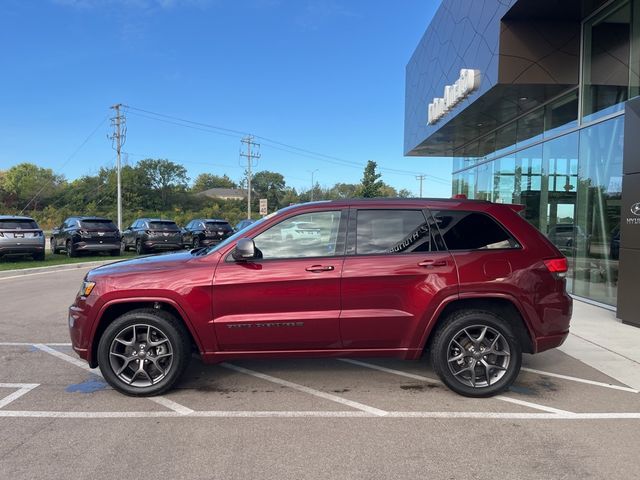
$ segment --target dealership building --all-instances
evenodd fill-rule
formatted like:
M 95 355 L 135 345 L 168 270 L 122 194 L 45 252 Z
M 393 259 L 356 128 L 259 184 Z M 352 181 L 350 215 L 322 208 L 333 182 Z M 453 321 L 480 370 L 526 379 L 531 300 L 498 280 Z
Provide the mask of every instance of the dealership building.
M 404 152 L 409 156 L 453 158 L 453 194 L 465 194 L 468 198 L 526 205 L 525 217 L 549 237 L 569 259 L 568 288 L 572 294 L 615 310 L 624 323 L 640 324 L 640 189 L 640 0 L 444 0 L 407 65 Z

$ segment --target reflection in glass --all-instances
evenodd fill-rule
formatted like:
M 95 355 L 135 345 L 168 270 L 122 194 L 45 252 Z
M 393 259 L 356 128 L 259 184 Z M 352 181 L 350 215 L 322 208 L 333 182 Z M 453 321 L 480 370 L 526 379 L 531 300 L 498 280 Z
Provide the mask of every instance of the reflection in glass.
M 619 232 L 621 201 L 623 142 L 623 116 L 593 126 L 580 131 L 580 165 L 578 175 L 578 187 L 576 209 L 576 223 L 579 228 L 574 234 L 575 256 L 574 294 L 583 296 L 612 305 L 616 303 L 618 267 L 616 236 L 619 247 Z
M 629 2 L 615 2 L 611 7 L 584 24 L 583 111 L 584 121 L 590 121 L 599 116 L 615 112 L 623 108 L 623 102 L 627 100 L 629 94 L 631 26 L 631 7 Z
M 341 215 L 341 211 L 329 211 L 327 212 L 308 213 L 289 218 L 277 224 L 254 238 L 256 248 L 260 250 L 263 259 L 291 258 L 314 257 L 333 256 L 336 252 L 336 246 Z

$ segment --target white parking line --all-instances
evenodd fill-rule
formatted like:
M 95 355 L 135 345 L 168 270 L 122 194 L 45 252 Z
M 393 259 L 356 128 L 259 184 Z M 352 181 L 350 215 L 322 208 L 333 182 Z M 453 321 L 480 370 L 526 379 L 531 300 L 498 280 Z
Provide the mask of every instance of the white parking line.
M 47 353 L 101 377 L 103 377 L 102 373 L 97 369 L 91 369 L 87 363 L 80 359 L 58 351 L 44 344 L 33 344 L 34 347 L 42 351 Z M 169 399 L 161 396 L 157 396 L 153 397 L 147 397 L 147 399 L 172 410 L 181 415 L 187 415 L 193 412 L 193 410 Z
M 4 398 L 0 399 L 0 409 L 8 405 L 12 402 L 29 392 L 33 389 L 40 385 L 38 384 L 10 383 L 0 383 L 0 388 L 17 388 L 17 390 Z
M 351 364 L 384 372 L 391 374 L 422 381 L 433 384 L 443 384 L 439 380 L 398 370 L 388 368 L 369 363 L 351 359 L 339 359 L 340 361 Z M 535 403 L 515 399 L 501 395 L 490 397 L 490 398 L 539 410 L 546 412 L 560 414 L 572 414 L 572 412 L 558 409 Z
M 0 277 L 0 281 L 8 280 L 12 279 L 43 275 L 55 273 L 62 273 L 72 271 L 78 271 L 85 267 L 88 267 L 95 264 L 92 261 L 91 265 L 85 265 L 70 267 L 71 268 L 58 269 L 47 271 L 38 272 L 21 274 L 4 277 Z M 94 265 L 98 265 L 101 263 L 97 263 Z M 47 266 L 42 268 L 48 268 Z
M 57 411 L 28 411 L 0 410 L 0 417 L 23 418 L 118 419 L 143 418 L 242 418 L 382 418 L 379 415 L 362 411 L 196 411 L 188 415 L 182 415 L 174 411 L 126 412 L 95 412 L 77 411 L 73 412 Z M 417 418 L 495 420 L 549 420 L 553 421 L 582 420 L 640 420 L 640 413 L 635 412 L 623 413 L 569 413 L 565 414 L 545 413 L 474 412 L 423 412 L 417 411 L 399 412 L 385 412 L 384 417 L 398 419 L 413 419 Z
M 0 342 L 0 346 L 32 346 L 35 344 L 32 342 Z M 72 343 L 47 343 L 43 345 L 54 346 L 66 346 L 71 347 Z
M 629 387 L 620 386 L 586 379 L 548 372 L 534 369 L 528 368 L 523 367 L 521 370 L 533 373 L 551 377 L 558 378 L 581 383 L 617 390 L 638 394 L 640 391 Z
M 242 373 L 249 375 L 274 383 L 281 385 L 315 396 L 351 407 L 376 416 L 384 416 L 388 413 L 386 411 L 357 402 L 346 399 L 338 396 L 314 389 L 295 383 L 241 367 L 227 363 L 222 363 L 221 366 Z

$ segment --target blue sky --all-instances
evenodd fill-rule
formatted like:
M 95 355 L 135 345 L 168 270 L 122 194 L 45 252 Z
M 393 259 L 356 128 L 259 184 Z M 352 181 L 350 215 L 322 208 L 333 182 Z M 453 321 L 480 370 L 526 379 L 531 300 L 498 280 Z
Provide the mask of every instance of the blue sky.
M 129 164 L 146 157 L 165 158 L 184 165 L 192 179 L 202 173 L 227 174 L 237 182 L 245 169 L 239 164 L 240 133 L 183 127 L 132 108 L 146 110 L 262 137 L 261 157 L 255 169 L 283 172 L 288 185 L 308 190 L 312 173 L 321 185 L 330 186 L 337 182 L 358 183 L 367 160 L 376 160 L 386 183 L 418 193 L 417 173 L 431 174 L 424 183 L 424 196 L 450 196 L 450 160 L 402 157 L 405 66 L 440 2 L 436 0 L 403 0 L 398 2 L 346 0 L 5 0 L 0 18 L 0 37 L 3 71 L 0 81 L 0 170 L 22 162 L 32 162 L 64 174 L 69 179 L 97 172 L 100 167 L 115 165 L 115 154 L 108 139 L 110 106 L 119 102 L 133 107 L 127 111 L 128 137 L 124 148 Z M 325 155 L 321 157 L 279 146 L 274 141 Z

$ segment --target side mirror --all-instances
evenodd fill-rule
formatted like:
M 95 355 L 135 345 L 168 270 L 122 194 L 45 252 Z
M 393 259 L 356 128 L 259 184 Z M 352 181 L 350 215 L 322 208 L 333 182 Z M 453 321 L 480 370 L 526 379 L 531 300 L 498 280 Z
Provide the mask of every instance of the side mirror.
M 234 250 L 232 254 L 233 258 L 237 261 L 247 260 L 255 258 L 256 251 L 255 246 L 253 239 L 247 238 L 242 238 L 238 240 L 238 241 Z

